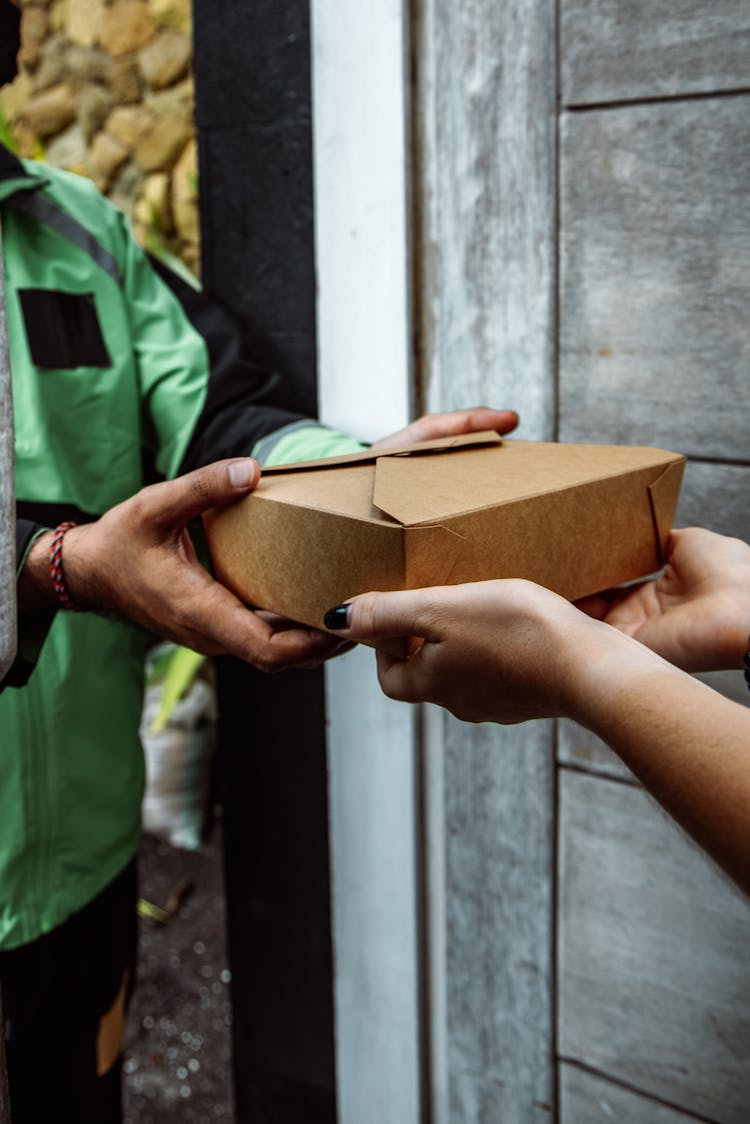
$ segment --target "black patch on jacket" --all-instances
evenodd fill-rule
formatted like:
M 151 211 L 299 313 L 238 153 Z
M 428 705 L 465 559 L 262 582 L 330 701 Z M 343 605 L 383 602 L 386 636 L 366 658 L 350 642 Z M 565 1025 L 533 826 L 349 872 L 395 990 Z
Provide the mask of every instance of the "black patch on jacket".
M 111 361 L 99 324 L 94 296 L 89 293 L 75 294 L 43 289 L 18 289 L 31 357 L 37 367 L 48 369 L 72 369 L 80 367 L 110 367 Z

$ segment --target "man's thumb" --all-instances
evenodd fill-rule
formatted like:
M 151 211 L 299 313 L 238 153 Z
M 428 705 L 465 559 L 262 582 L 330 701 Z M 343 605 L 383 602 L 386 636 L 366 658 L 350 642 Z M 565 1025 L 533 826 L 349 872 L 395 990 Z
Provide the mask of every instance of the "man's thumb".
M 256 485 L 260 477 L 260 467 L 256 461 L 250 458 L 228 462 L 227 473 L 230 484 L 235 491 L 242 493 L 252 490 Z
M 153 522 L 166 526 L 184 525 L 213 507 L 222 506 L 234 501 L 249 493 L 257 484 L 261 474 L 259 465 L 251 457 L 215 462 L 169 481 L 156 485 L 142 493 L 143 498 L 147 496 L 154 509 L 152 517 Z

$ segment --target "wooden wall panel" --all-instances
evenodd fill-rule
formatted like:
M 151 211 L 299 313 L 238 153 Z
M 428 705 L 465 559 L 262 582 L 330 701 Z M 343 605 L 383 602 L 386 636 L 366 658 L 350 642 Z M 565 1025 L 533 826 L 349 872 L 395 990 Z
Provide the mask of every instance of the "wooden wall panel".
M 560 778 L 560 840 L 559 1047 L 562 1058 L 576 1060 L 678 1107 L 724 1124 L 746 1124 L 750 1111 L 750 1011 L 744 999 L 750 988 L 750 904 L 638 788 L 563 769 Z
M 421 179 L 415 193 L 417 244 L 415 278 L 422 390 L 429 407 L 450 408 L 488 400 L 491 405 L 518 408 L 522 413 L 521 437 L 549 441 L 554 428 L 555 200 L 556 105 L 555 3 L 551 0 L 472 0 L 458 5 L 454 0 L 424 0 L 416 34 L 415 55 L 419 75 L 415 127 Z
M 564 440 L 616 441 L 667 446 L 694 456 L 741 460 L 747 457 L 750 422 L 750 335 L 747 330 L 747 310 L 750 305 L 750 224 L 748 220 L 748 184 L 750 180 L 750 97 L 728 97 L 567 114 L 562 118 L 560 436 Z
M 665 0 L 562 0 L 561 11 L 562 92 L 564 104 L 586 104 L 713 92 L 750 87 L 750 7 L 745 0 L 680 0 L 679 4 Z
M 681 527 L 700 525 L 720 533 L 738 536 L 750 542 L 750 433 L 742 457 L 748 464 L 732 464 L 688 462 L 674 525 Z M 717 400 L 724 401 L 724 389 L 716 385 L 714 392 Z M 745 374 L 746 381 L 745 398 L 750 397 L 750 369 Z M 712 411 L 709 405 L 705 422 L 706 428 L 710 429 L 712 424 Z M 706 392 L 711 393 L 710 381 Z M 726 404 L 731 407 L 731 401 Z
M 561 194 L 557 197 L 556 0 L 421 0 L 409 8 L 410 58 L 399 75 L 384 55 L 384 106 L 406 75 L 414 81 L 404 198 L 411 204 L 411 334 L 416 403 L 434 411 L 482 401 L 519 408 L 525 438 L 662 444 L 691 454 L 682 511 L 692 523 L 705 511 L 719 530 L 743 524 L 750 346 L 744 324 L 750 294 L 746 184 L 750 181 L 750 96 L 743 96 L 745 5 L 683 1 L 678 19 L 666 3 L 561 1 L 563 96 L 574 104 L 700 93 L 700 99 L 562 115 Z M 550 962 L 555 820 L 551 724 L 502 731 L 432 716 L 414 758 L 415 819 L 409 815 L 407 770 L 396 771 L 404 731 L 383 754 L 375 736 L 353 764 L 345 737 L 332 752 L 336 842 L 339 955 L 340 1094 L 350 1119 L 393 1118 L 412 1124 L 417 1107 L 428 1124 L 554 1119 Z M 578 768 L 561 770 L 560 1039 L 563 1055 L 607 1071 L 634 1090 L 617 1089 L 622 1118 L 672 1124 L 696 1114 L 733 1124 L 746 1108 L 749 1021 L 735 995 L 746 991 L 747 906 L 597 745 L 588 751 L 570 726 L 562 726 L 560 754 Z M 326 165 L 340 185 L 318 194 L 330 210 L 317 249 L 341 287 L 328 307 L 330 356 L 366 339 L 370 312 L 402 304 L 403 259 L 387 257 L 399 234 L 361 253 L 378 222 L 377 162 L 362 162 L 373 129 L 382 139 L 381 106 L 361 100 L 369 46 L 381 44 L 382 13 L 365 40 L 343 31 L 342 73 L 333 63 L 334 30 L 347 13 L 319 0 L 321 49 L 317 59 L 332 115 L 319 131 L 318 171 Z M 382 832 L 357 767 L 367 756 L 367 783 L 391 770 L 392 787 L 376 787 L 393 828 L 384 869 L 371 862 L 372 894 L 354 876 L 382 852 Z M 571 1124 L 582 1102 L 593 1113 L 599 1079 L 572 1077 L 566 1065 L 561 1088 Z M 346 401 L 356 361 L 337 359 L 330 405 Z M 331 713 L 351 741 L 357 726 L 352 695 L 342 691 Z M 414 1053 L 398 1056 L 412 1029 L 421 1033 L 421 1086 L 414 1086 Z M 381 900 L 399 854 L 404 861 L 390 911 Z M 385 176 L 398 165 L 393 129 L 383 140 Z M 379 334 L 360 368 L 377 380 Z M 350 321 L 341 313 L 352 286 L 365 295 Z M 403 923 L 413 862 L 417 918 Z M 353 202 L 364 206 L 350 231 L 340 212 Z M 361 828 L 376 845 L 360 854 L 351 845 Z M 618 778 L 587 776 L 581 768 L 619 770 Z M 380 288 L 387 261 L 395 272 L 390 293 Z M 381 927 L 389 915 L 399 925 L 397 941 Z M 389 998 L 394 1003 L 393 1037 L 385 1036 Z M 366 261 L 375 262 L 371 301 Z M 350 154 L 358 178 L 349 191 Z M 414 856 L 405 840 L 415 830 Z
M 689 1124 L 699 1118 L 658 1103 L 653 1100 L 572 1065 L 563 1064 L 560 1075 L 561 1103 L 560 1124 Z
M 543 723 L 527 724 L 522 731 L 510 731 L 488 725 L 471 728 L 446 717 L 444 779 L 446 910 L 446 999 L 449 1124 L 474 1124 L 478 1121 L 549 1121 L 553 1098 L 550 1049 L 552 1035 L 550 958 L 552 903 L 551 879 L 553 770 L 548 731 Z
M 565 719 L 558 723 L 558 735 L 557 752 L 558 762 L 597 774 L 628 780 L 637 783 L 633 775 L 614 752 L 599 738 L 586 729 L 571 720 Z
M 556 146 L 556 6 L 554 0 L 425 0 L 416 6 L 413 47 L 417 94 L 413 122 L 417 163 L 413 182 L 414 280 L 418 398 L 431 411 L 480 403 L 516 408 L 522 416 L 521 437 L 552 440 L 555 422 Z M 430 1052 L 427 1074 L 429 1124 L 474 1124 L 478 1121 L 549 1121 L 553 1099 L 551 976 L 554 808 L 551 727 L 542 725 L 513 730 L 463 726 L 446 717 L 426 740 L 427 774 L 439 773 L 439 785 L 426 785 L 427 819 L 433 826 L 427 851 L 430 975 Z

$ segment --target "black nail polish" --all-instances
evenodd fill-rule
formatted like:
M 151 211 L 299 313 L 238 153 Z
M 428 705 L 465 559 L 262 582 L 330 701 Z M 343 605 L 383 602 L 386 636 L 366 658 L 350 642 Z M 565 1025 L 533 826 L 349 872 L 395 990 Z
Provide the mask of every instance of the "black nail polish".
M 334 630 L 339 629 L 344 629 L 349 627 L 351 606 L 345 603 L 334 607 L 328 610 L 324 617 L 324 624 L 326 628 Z

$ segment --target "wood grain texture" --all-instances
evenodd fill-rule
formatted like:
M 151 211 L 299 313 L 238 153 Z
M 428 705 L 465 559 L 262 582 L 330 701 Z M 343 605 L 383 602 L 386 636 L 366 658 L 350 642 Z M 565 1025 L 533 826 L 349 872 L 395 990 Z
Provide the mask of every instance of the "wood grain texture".
M 560 720 L 558 727 L 557 759 L 560 764 L 568 765 L 597 774 L 628 780 L 636 784 L 636 779 L 615 753 L 599 738 L 588 730 L 571 720 Z
M 739 537 L 750 542 L 750 504 L 747 499 L 750 494 L 750 465 L 715 463 L 711 464 L 688 461 L 675 519 L 675 527 L 703 526 L 720 533 Z M 721 385 L 716 385 L 713 392 L 716 401 L 731 410 L 732 402 Z M 750 440 L 743 455 L 750 463 Z M 710 408 L 705 422 L 710 429 L 712 423 Z M 750 395 L 750 385 L 747 391 Z
M 2 236 L 0 231 L 0 681 L 12 663 L 16 649 L 15 518 L 13 422 L 9 356 L 8 349 L 7 324 L 5 312 L 5 287 L 2 266 Z
M 560 777 L 559 992 L 559 1049 L 563 1058 L 579 1061 L 671 1104 L 723 1124 L 745 1124 L 750 1114 L 750 1014 L 744 999 L 750 987 L 750 964 L 746 955 L 750 933 L 750 905 L 642 792 L 632 787 L 562 769 Z
M 423 393 L 429 408 L 452 408 L 483 402 L 490 391 L 493 405 L 523 409 L 522 437 L 543 440 L 552 437 L 554 421 L 554 383 L 552 379 L 555 261 L 555 161 L 556 139 L 555 72 L 555 4 L 549 0 L 472 0 L 458 5 L 452 0 L 425 0 L 416 34 L 417 86 L 416 139 L 422 159 L 415 198 L 418 241 L 415 264 Z
M 729 97 L 563 115 L 562 119 L 560 437 L 564 440 L 614 441 L 665 446 L 692 456 L 744 460 L 748 455 L 750 347 L 747 314 L 750 297 L 750 229 L 747 186 L 750 181 L 750 97 Z
M 562 1064 L 560 1076 L 561 1106 L 560 1111 L 560 1124 L 690 1124 L 696 1117 L 657 1103 L 651 1099 L 569 1064 Z
M 417 97 L 413 117 L 417 162 L 413 185 L 414 249 L 413 268 L 417 338 L 418 398 L 431 411 L 483 403 L 516 408 L 522 415 L 522 438 L 552 440 L 555 422 L 556 99 L 555 10 L 554 0 L 422 0 L 412 34 Z M 511 730 L 463 726 L 446 717 L 439 737 L 427 735 L 428 779 L 427 789 L 431 1048 L 429 1067 L 431 1124 L 488 1124 L 495 1121 L 550 1121 L 553 1098 L 551 989 L 553 789 L 551 726 L 537 725 Z
M 449 1124 L 514 1120 L 549 1122 L 553 1092 L 549 1061 L 551 1037 L 550 974 L 553 767 L 548 730 L 543 723 L 527 724 L 522 730 L 510 731 L 491 726 L 468 727 L 446 717 L 444 779 L 446 914 L 445 949 Z
M 750 8 L 745 0 L 680 0 L 679 4 L 665 0 L 562 0 L 561 11 L 562 96 L 566 106 L 714 92 L 750 87 Z

